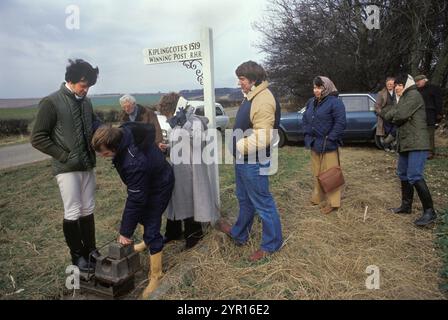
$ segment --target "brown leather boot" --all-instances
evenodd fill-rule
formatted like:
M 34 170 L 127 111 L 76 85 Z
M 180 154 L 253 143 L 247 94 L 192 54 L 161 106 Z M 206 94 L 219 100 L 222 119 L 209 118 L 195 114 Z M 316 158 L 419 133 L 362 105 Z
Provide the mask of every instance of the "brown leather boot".
M 329 206 L 329 205 L 326 206 L 320 209 L 321 213 L 324 214 L 328 214 L 334 211 L 338 210 L 338 208 Z
M 232 227 L 228 222 L 223 219 L 220 219 L 216 224 L 216 226 L 215 226 L 217 230 L 222 232 L 231 237 L 231 231 Z
M 252 262 L 256 262 L 260 260 L 265 258 L 270 255 L 270 253 L 265 251 L 261 249 L 260 249 L 256 251 L 249 257 L 249 261 Z

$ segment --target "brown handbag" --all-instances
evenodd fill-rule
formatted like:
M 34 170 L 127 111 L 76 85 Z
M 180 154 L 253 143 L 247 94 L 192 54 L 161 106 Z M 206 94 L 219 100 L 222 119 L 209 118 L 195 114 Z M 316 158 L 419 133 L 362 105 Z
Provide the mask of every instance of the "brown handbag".
M 338 161 L 339 165 L 330 168 L 323 172 L 321 172 L 322 162 L 326 145 L 327 137 L 325 137 L 323 148 L 320 161 L 320 165 L 318 179 L 321 187 L 326 194 L 333 191 L 341 186 L 345 184 L 344 178 L 340 164 L 339 149 L 337 149 Z

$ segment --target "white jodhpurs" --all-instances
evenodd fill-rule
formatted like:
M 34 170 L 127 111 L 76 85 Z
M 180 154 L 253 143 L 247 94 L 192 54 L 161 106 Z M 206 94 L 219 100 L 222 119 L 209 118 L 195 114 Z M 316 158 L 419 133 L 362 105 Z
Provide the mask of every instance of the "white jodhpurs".
M 60 191 L 64 207 L 64 219 L 73 221 L 78 219 L 83 216 L 87 216 L 93 214 L 95 205 L 95 198 L 94 198 L 96 186 L 95 174 L 93 170 L 88 171 L 81 171 L 58 174 L 56 178 Z

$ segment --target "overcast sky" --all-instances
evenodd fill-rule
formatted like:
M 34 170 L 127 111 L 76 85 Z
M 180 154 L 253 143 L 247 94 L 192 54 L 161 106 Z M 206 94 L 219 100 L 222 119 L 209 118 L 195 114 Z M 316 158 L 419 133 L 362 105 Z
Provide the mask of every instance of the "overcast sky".
M 41 0 L 37 1 L 25 0 L 0 0 L 0 98 L 12 98 L 41 97 L 56 90 L 64 79 L 65 68 L 68 58 L 82 58 L 99 67 L 100 72 L 97 84 L 90 90 L 89 94 L 109 93 L 175 91 L 183 89 L 195 89 L 200 88 L 193 71 L 187 69 L 179 63 L 152 65 L 143 65 L 142 48 L 185 43 L 199 39 L 201 26 L 210 26 L 214 34 L 215 87 L 236 87 L 235 68 L 242 62 L 248 60 L 262 61 L 263 55 L 254 45 L 260 41 L 260 34 L 252 28 L 252 23 L 262 19 L 268 0 L 131 0 L 127 1 L 103 0 L 87 1 Z M 80 10 L 80 28 L 72 30 L 66 28 L 66 21 L 70 14 L 65 13 L 68 5 L 77 5 Z

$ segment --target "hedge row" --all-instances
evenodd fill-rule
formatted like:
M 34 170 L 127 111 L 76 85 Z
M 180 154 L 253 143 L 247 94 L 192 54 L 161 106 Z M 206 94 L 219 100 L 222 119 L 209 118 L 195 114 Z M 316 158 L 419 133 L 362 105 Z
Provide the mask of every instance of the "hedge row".
M 29 132 L 28 128 L 30 120 L 26 119 L 3 119 L 5 120 L 0 120 L 0 135 L 6 136 L 15 135 L 19 135 L 23 134 L 24 135 L 29 134 Z
M 98 117 L 102 122 L 111 123 L 118 122 L 120 121 L 119 117 L 120 113 L 120 111 L 111 109 L 113 110 L 103 111 L 97 111 L 95 112 Z
M 27 119 L 0 119 L 0 136 L 22 135 L 26 135 L 30 133 L 29 130 L 30 125 L 33 120 Z M 109 110 L 107 111 L 99 111 L 95 112 L 98 117 L 102 122 L 109 123 L 114 123 L 119 122 L 119 116 L 120 112 L 117 110 Z

